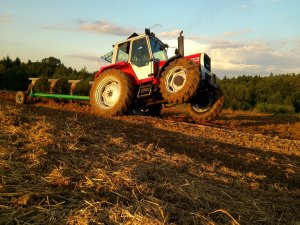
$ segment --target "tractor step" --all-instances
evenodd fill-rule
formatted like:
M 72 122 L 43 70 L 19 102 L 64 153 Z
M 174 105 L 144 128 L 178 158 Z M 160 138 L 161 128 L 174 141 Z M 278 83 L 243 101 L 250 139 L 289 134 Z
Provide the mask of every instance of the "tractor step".
M 148 84 L 146 85 L 140 86 L 137 97 L 139 98 L 146 97 L 150 96 L 152 94 L 152 90 L 153 84 Z

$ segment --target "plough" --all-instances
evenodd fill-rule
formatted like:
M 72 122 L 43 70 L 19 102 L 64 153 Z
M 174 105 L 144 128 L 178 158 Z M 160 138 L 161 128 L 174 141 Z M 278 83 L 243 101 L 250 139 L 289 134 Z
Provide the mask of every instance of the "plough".
M 31 81 L 26 92 L 22 91 L 18 91 L 16 94 L 16 103 L 19 104 L 23 104 L 28 103 L 31 99 L 36 98 L 44 98 L 57 99 L 78 100 L 83 101 L 87 101 L 91 100 L 89 96 L 77 95 L 74 94 L 77 86 L 82 80 L 68 80 L 68 82 L 71 86 L 69 94 L 62 94 L 61 91 L 61 87 L 60 85 L 59 92 L 60 93 L 56 93 L 57 88 L 57 84 L 62 80 L 60 79 L 47 79 L 50 84 L 50 89 L 48 93 L 40 92 L 36 92 L 35 88 L 38 83 L 42 80 L 42 77 L 38 77 L 36 78 L 29 78 L 30 82 Z M 94 82 L 90 81 L 90 85 Z

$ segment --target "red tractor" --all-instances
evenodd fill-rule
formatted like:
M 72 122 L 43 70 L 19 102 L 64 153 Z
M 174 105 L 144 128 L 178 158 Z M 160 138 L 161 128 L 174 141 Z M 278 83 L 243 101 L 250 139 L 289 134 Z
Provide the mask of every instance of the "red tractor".
M 188 108 L 188 112 L 193 119 L 199 121 L 208 121 L 215 118 L 222 110 L 224 99 L 222 92 L 217 86 L 216 81 L 216 76 L 211 71 L 211 59 L 206 53 L 199 53 L 187 56 L 184 56 L 184 49 L 182 31 L 178 39 L 178 49 L 175 50 L 175 56 L 168 58 L 167 53 L 168 45 L 159 40 L 149 29 L 146 29 L 145 34 L 141 35 L 134 33 L 126 40 L 113 45 L 114 50 L 101 57 L 112 64 L 102 67 L 97 73 L 90 92 L 90 102 L 95 113 L 102 115 L 109 116 L 128 114 L 159 115 L 163 105 L 170 106 L 181 104 Z

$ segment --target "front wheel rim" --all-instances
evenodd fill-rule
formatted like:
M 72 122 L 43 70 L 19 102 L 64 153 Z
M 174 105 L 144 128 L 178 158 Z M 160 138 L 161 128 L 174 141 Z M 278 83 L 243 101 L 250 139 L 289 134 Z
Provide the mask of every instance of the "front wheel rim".
M 121 90 L 120 84 L 113 78 L 105 78 L 97 85 L 95 95 L 95 100 L 98 106 L 104 109 L 107 109 L 113 107 L 118 101 L 120 96 Z

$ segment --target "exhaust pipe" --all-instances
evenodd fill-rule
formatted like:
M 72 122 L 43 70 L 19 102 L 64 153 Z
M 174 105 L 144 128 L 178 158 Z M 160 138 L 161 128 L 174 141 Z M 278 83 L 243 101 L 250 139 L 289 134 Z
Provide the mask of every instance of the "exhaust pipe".
M 178 49 L 177 51 L 178 55 L 184 56 L 184 36 L 182 36 L 183 31 L 181 31 L 179 36 L 178 39 Z

